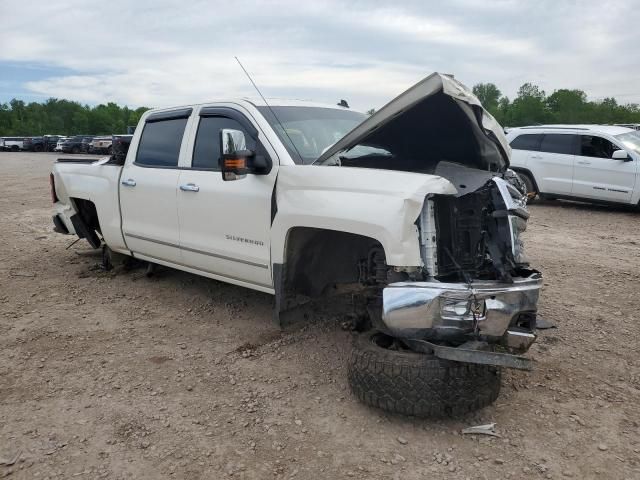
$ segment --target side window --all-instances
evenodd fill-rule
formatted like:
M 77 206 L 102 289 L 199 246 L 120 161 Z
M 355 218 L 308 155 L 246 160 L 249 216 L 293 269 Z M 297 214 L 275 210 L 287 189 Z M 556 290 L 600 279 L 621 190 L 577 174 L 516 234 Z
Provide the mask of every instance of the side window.
M 580 138 L 580 155 L 582 156 L 604 158 L 611 158 L 614 151 L 618 149 L 615 145 L 613 145 L 610 141 L 598 136 L 582 135 Z
M 145 123 L 136 157 L 135 163 L 139 165 L 161 167 L 176 167 L 178 164 L 179 154 L 184 132 L 188 118 L 176 118 Z
M 544 152 L 573 155 L 576 151 L 576 135 L 570 134 L 545 134 L 541 144 L 540 150 Z
M 520 135 L 513 140 L 510 145 L 513 149 L 522 150 L 539 151 L 541 142 L 543 135 L 541 134 L 524 134 Z
M 217 116 L 210 117 L 201 117 L 196 136 L 191 167 L 199 169 L 209 169 L 219 171 L 220 143 L 220 134 L 221 130 L 226 128 L 244 131 L 247 144 L 247 148 L 256 151 L 256 141 L 246 131 L 238 121 L 227 117 Z

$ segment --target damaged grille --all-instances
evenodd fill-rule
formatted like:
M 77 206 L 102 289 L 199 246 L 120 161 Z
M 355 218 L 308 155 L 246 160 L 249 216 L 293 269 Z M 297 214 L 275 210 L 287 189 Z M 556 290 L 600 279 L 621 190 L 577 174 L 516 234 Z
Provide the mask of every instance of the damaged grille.
M 519 269 L 527 267 L 528 263 L 524 254 L 520 235 L 525 229 L 528 215 L 522 193 L 511 184 L 499 177 L 495 177 L 473 192 L 458 197 L 439 195 L 434 196 L 425 203 L 433 202 L 430 207 L 434 211 L 436 234 L 437 265 L 429 275 L 443 281 L 469 281 L 473 279 L 486 279 L 510 281 Z

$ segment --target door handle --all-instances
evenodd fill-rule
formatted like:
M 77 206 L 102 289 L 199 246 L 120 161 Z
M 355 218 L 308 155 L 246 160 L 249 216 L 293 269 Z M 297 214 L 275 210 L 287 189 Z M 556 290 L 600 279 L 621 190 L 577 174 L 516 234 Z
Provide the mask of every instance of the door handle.
M 183 191 L 199 192 L 199 188 L 200 187 L 192 183 L 187 183 L 189 184 L 180 185 L 180 189 Z
M 577 161 L 576 163 L 583 165 L 589 165 L 592 163 L 588 161 Z
M 532 159 L 542 159 L 542 156 L 537 156 L 533 155 L 535 156 L 531 156 Z
M 131 179 L 126 179 L 128 180 L 123 180 L 121 183 L 122 185 L 127 186 L 133 187 L 137 185 L 136 184 L 135 180 Z

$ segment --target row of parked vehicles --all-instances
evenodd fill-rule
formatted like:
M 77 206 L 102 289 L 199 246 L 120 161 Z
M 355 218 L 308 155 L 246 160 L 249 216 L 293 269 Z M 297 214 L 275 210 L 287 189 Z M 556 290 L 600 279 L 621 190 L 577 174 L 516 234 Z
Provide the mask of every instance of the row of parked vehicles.
M 76 154 L 80 153 L 99 154 L 113 154 L 113 135 L 102 136 L 80 135 L 71 136 L 47 135 L 32 137 L 0 137 L 0 150 L 9 151 L 56 152 L 60 152 Z

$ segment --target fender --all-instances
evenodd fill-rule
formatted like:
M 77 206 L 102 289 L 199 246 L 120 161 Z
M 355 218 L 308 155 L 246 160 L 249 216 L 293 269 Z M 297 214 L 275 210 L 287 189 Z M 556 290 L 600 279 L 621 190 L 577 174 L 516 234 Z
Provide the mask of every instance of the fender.
M 271 250 L 272 264 L 283 264 L 288 232 L 295 227 L 311 227 L 356 234 L 372 238 L 378 241 L 384 248 L 387 264 L 394 266 L 423 266 L 420 254 L 418 229 L 415 223 L 421 211 L 425 198 L 429 194 L 456 194 L 454 184 L 444 178 L 434 175 L 385 170 L 311 165 L 307 166 L 280 166 L 276 193 L 277 213 L 273 221 Z

